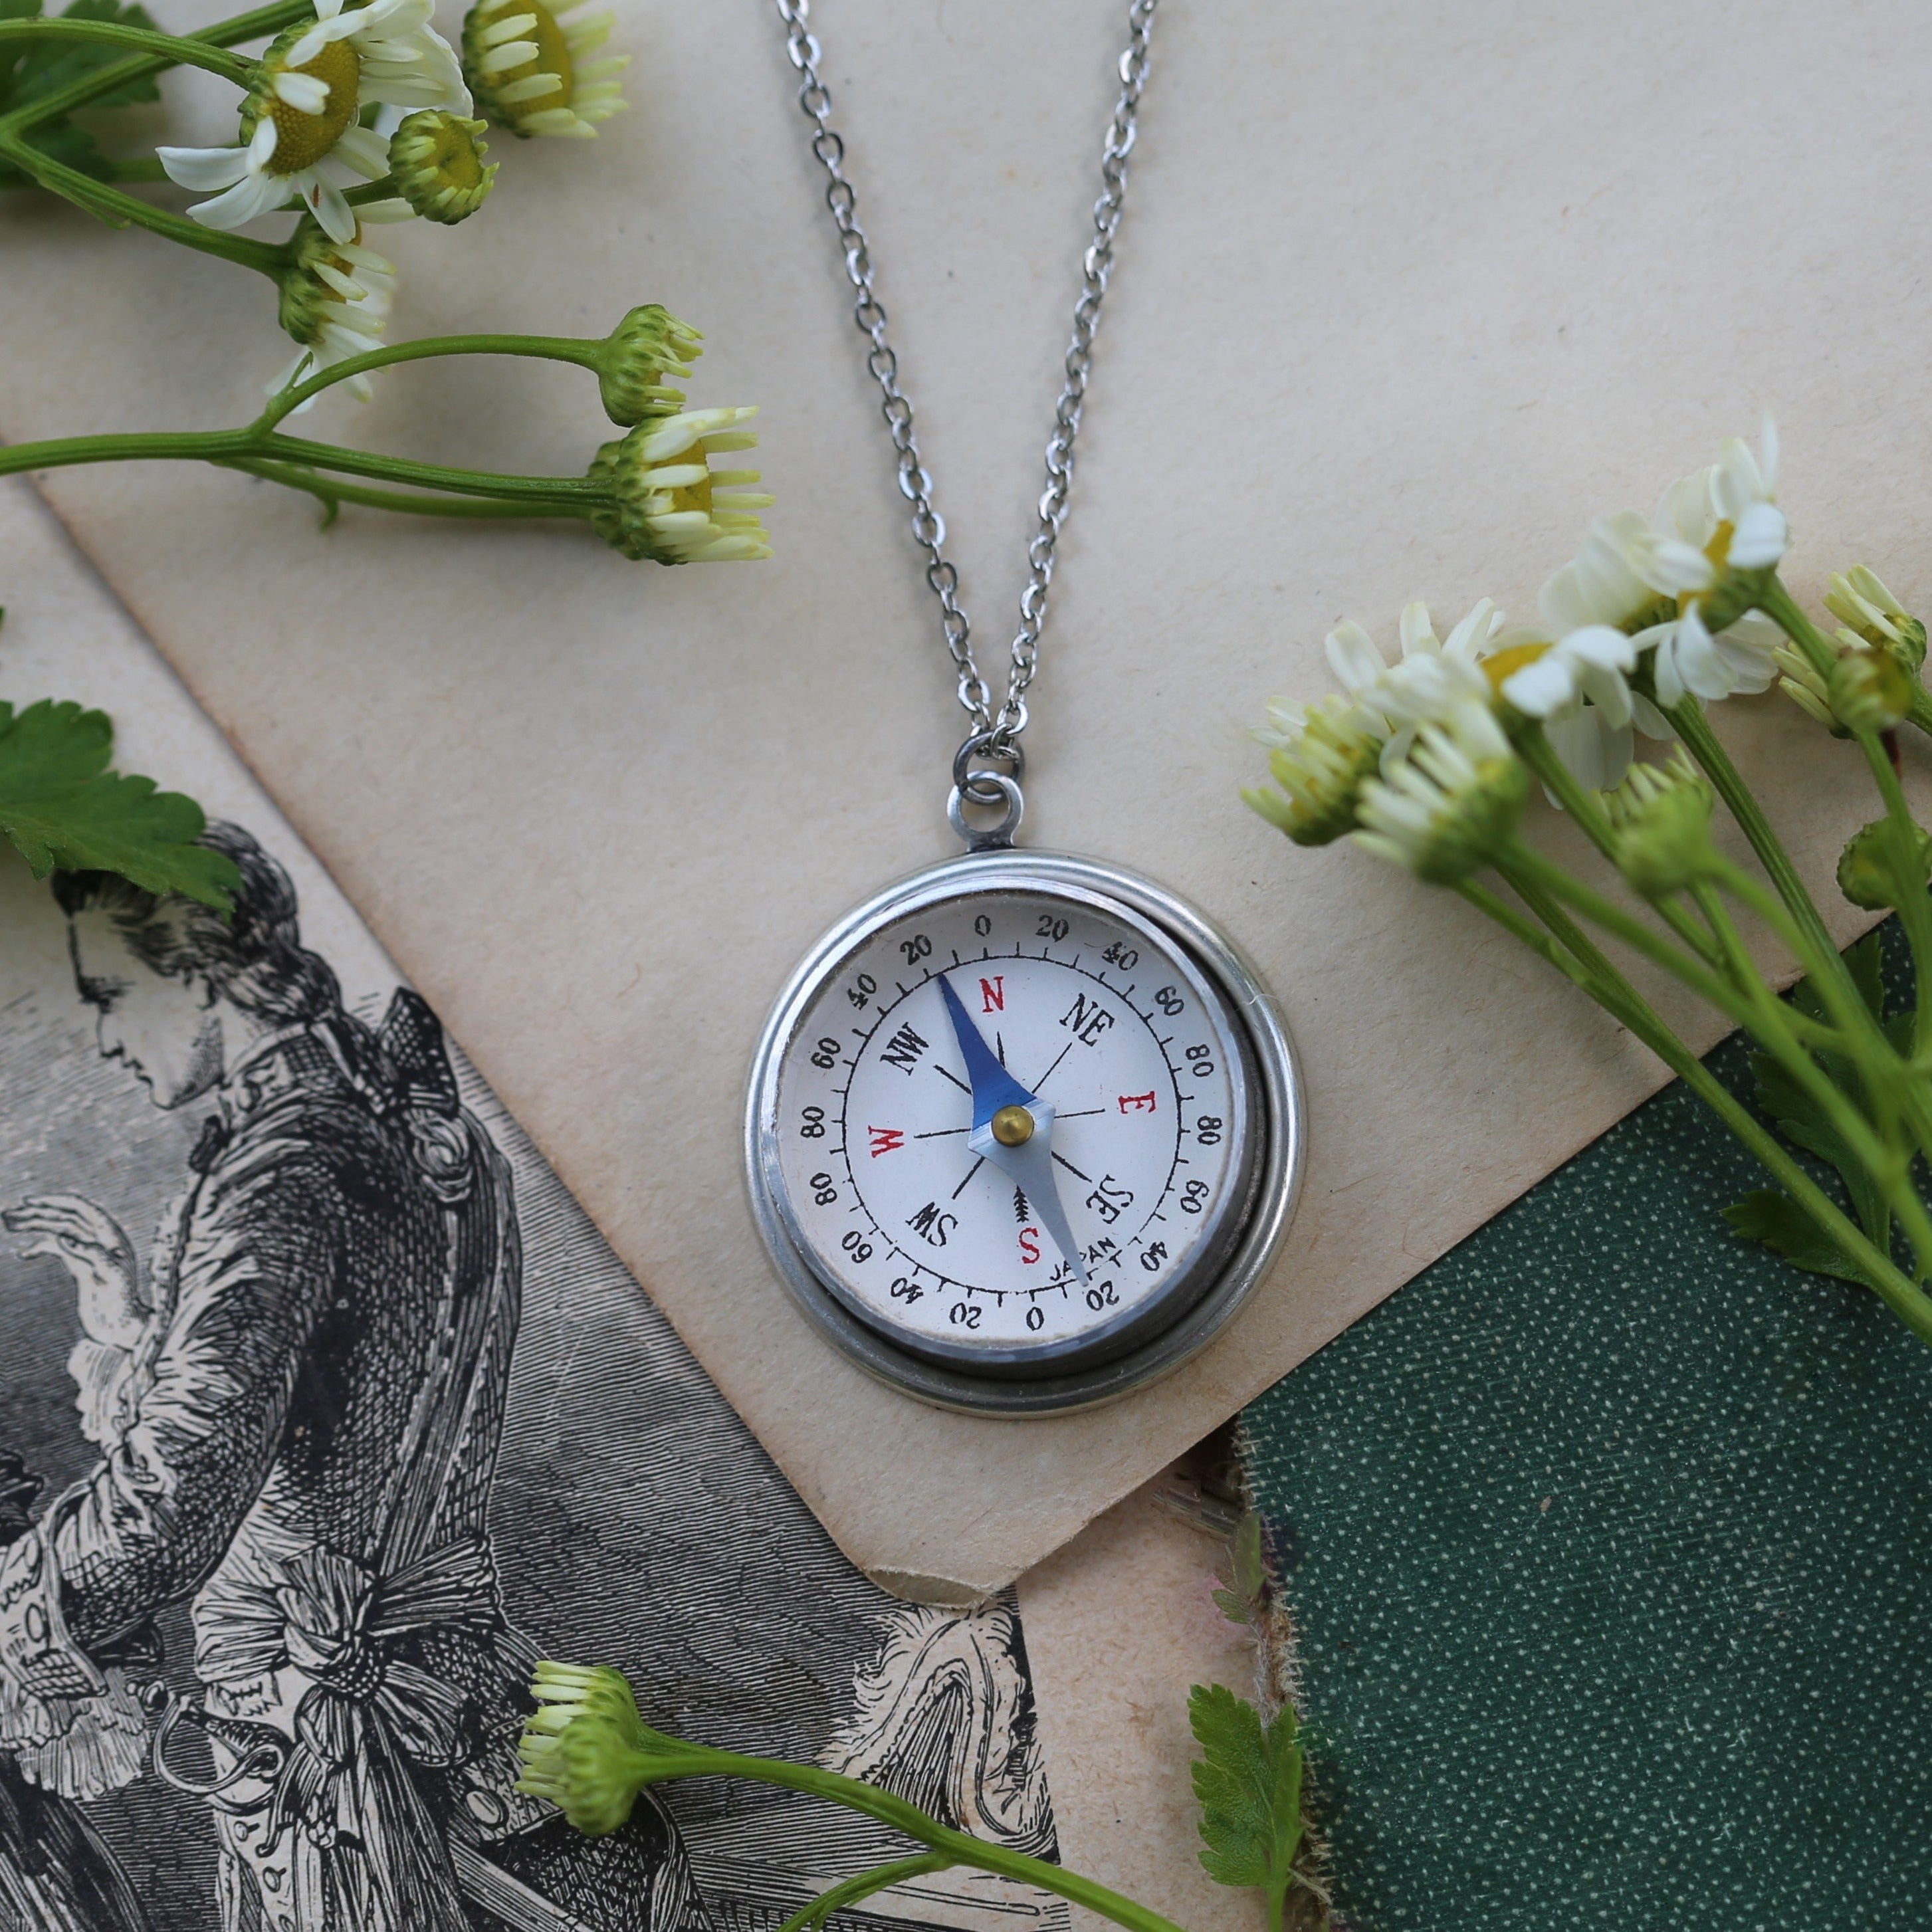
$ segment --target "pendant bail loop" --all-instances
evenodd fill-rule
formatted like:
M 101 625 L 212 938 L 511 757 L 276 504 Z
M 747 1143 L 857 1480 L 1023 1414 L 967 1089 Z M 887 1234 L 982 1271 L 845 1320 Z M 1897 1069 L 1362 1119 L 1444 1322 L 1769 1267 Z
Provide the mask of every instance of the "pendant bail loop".
M 953 759 L 952 788 L 946 808 L 950 824 L 973 852 L 1010 848 L 1023 817 L 1024 802 L 1021 781 L 1024 769 L 1024 753 L 1017 743 L 1000 744 L 998 728 L 970 734 L 960 746 Z M 982 812 L 998 811 L 1000 816 L 991 824 L 976 826 L 967 818 L 968 807 Z M 974 764 L 974 759 L 995 760 L 1010 766 L 1006 772 Z

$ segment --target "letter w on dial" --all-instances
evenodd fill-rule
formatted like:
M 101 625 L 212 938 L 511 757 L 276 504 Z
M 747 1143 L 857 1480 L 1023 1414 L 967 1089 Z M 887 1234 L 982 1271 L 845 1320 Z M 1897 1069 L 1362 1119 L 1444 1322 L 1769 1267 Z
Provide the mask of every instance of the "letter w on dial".
M 968 1144 L 974 1154 L 992 1162 L 1023 1190 L 1078 1282 L 1085 1286 L 1088 1274 L 1064 1210 L 1052 1164 L 1052 1140 L 1055 1108 L 1022 1086 L 988 1047 L 948 981 L 942 976 L 938 982 L 968 1072 L 971 1091 L 973 1124 Z

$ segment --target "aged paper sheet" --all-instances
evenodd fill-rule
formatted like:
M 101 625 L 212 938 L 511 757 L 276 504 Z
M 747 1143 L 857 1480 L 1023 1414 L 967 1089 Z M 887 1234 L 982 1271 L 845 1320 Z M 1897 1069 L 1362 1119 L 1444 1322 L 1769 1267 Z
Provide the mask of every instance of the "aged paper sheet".
M 712 1744 L 821 1763 L 915 1800 L 944 1822 L 1013 1851 L 1051 1854 L 1057 1833 L 1024 1640 L 1011 1596 L 965 1611 L 897 1602 L 849 1564 L 346 902 L 25 484 L 0 484 L 0 540 L 10 597 L 0 694 L 113 704 L 128 766 L 172 768 L 205 800 L 244 876 L 232 924 L 180 914 L 95 874 L 38 884 L 10 850 L 0 860 L 0 1894 L 8 1925 L 46 1932 L 342 1931 L 688 1932 L 777 1922 L 832 1885 L 906 1849 L 889 1828 L 806 1795 L 741 1780 L 682 1781 L 647 1797 L 613 1835 L 584 1837 L 517 1784 L 527 1683 L 538 1656 L 612 1664 L 627 1673 L 650 1723 Z M 1067 1907 L 1026 1884 L 962 1870 L 912 1876 L 868 1905 L 905 1932 L 1057 1932 Z
M 710 332 L 694 401 L 759 401 L 777 557 L 754 568 L 656 572 L 554 528 L 448 532 L 352 513 L 325 537 L 309 505 L 230 476 L 160 468 L 52 474 L 49 498 L 848 1552 L 893 1588 L 962 1600 L 1034 1562 L 1634 1103 L 1658 1070 L 1506 940 L 1352 850 L 1294 854 L 1236 801 L 1258 762 L 1242 730 L 1270 691 L 1321 688 L 1320 637 L 1345 612 L 1383 628 L 1418 593 L 1450 622 L 1481 593 L 1523 611 L 1594 513 L 1639 504 L 1774 407 L 1802 588 L 1862 557 L 1923 606 L 1927 376 L 1920 293 L 1905 254 L 1932 201 L 1918 112 L 1932 60 L 1922 19 L 1898 0 L 1816 9 L 1638 1 L 1614 14 L 1514 0 L 1455 9 L 1175 0 L 1166 9 L 1029 745 L 1032 835 L 1136 866 L 1188 892 L 1255 955 L 1284 1002 L 1310 1080 L 1312 1160 L 1300 1218 L 1274 1278 L 1234 1332 L 1177 1378 L 1108 1412 L 1016 1427 L 928 1412 L 866 1382 L 811 1337 L 776 1286 L 743 1209 L 736 1150 L 741 1082 L 765 1007 L 795 957 L 830 920 L 889 878 L 945 854 L 944 777 L 958 727 L 771 13 L 754 0 L 676 9 L 623 0 L 633 110 L 593 144 L 502 142 L 496 196 L 460 230 L 382 232 L 403 272 L 398 334 L 483 326 L 602 332 L 634 302 L 659 298 Z M 906 7 L 824 0 L 829 72 L 980 636 L 1002 652 L 1120 34 L 1114 0 Z M 284 356 L 264 284 L 16 196 L 0 213 L 0 430 L 10 436 L 242 420 Z M 521 470 L 580 471 L 606 431 L 587 382 L 519 365 L 441 365 L 392 375 L 371 406 L 318 411 L 315 433 Z M 1868 808 L 1854 763 L 1769 700 L 1726 707 L 1722 722 L 1816 880 Z M 184 86 L 172 129 L 225 135 L 216 92 Z

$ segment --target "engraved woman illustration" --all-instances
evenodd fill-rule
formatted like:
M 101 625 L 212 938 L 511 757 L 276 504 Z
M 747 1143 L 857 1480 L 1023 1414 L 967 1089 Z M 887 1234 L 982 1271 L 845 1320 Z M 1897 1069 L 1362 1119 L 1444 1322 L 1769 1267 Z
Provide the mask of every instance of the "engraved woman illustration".
M 208 1800 L 218 1830 L 222 1924 L 238 1932 L 470 1932 L 476 1923 L 556 1926 L 560 1915 L 515 1874 L 568 1891 L 579 1923 L 604 1924 L 607 1906 L 661 1932 L 701 1920 L 676 1832 L 657 1810 L 588 1870 L 566 1830 L 511 1792 L 518 1696 L 530 1659 L 503 1616 L 485 1519 L 520 1295 L 520 1258 L 507 1166 L 460 1099 L 437 1023 L 419 998 L 399 992 L 380 1030 L 347 1014 L 328 964 L 301 945 L 292 883 L 247 832 L 216 825 L 205 836 L 242 875 L 232 920 L 99 873 L 57 876 L 80 997 L 96 1010 L 100 1052 L 124 1064 L 164 1108 L 212 1098 L 186 1194 L 154 1249 L 144 1288 L 128 1238 L 76 1196 L 28 1202 L 5 1219 L 74 1276 L 84 1333 L 71 1362 L 102 1463 L 0 1552 L 0 1742 L 29 1779 L 62 1790 L 56 1756 L 99 1752 L 98 1786 L 138 1774 L 142 1718 L 108 1658 L 166 1603 L 190 1598 L 200 1702 L 172 1704 L 153 1742 L 154 1768 Z

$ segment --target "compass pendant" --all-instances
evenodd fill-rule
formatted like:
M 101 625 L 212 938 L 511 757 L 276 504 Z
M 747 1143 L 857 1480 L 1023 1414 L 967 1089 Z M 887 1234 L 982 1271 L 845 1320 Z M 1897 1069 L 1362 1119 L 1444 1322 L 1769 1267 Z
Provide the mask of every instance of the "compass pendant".
M 1122 869 L 1079 858 L 1011 850 L 982 850 L 919 873 L 874 898 L 829 933 L 793 976 L 766 1028 L 752 1075 L 747 1120 L 747 1166 L 756 1219 L 789 1289 L 820 1330 L 868 1370 L 917 1396 L 952 1408 L 1008 1414 L 1048 1414 L 1117 1396 L 1178 1366 L 1221 1328 L 1262 1275 L 1290 1220 L 1303 1162 L 1302 1097 L 1292 1046 L 1274 1002 L 1224 937 L 1172 894 Z

